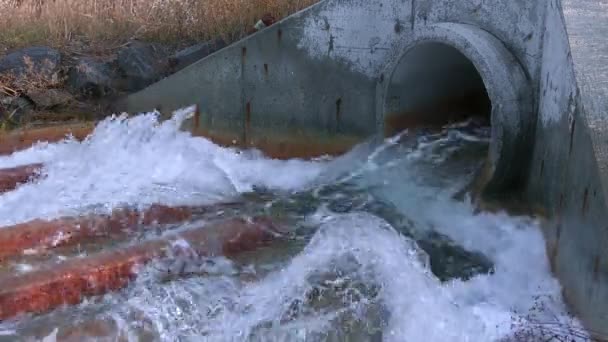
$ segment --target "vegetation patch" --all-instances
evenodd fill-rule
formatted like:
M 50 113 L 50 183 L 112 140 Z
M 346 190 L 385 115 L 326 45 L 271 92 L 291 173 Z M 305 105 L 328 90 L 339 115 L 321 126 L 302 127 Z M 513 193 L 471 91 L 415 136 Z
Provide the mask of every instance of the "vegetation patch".
M 255 31 L 272 24 L 277 20 L 313 4 L 319 0 L 0 0 L 0 64 L 0 131 L 37 123 L 91 120 L 109 114 L 109 107 L 117 98 L 134 92 Z
M 278 19 L 313 4 L 319 0 L 51 0 L 0 0 L 0 44 L 5 50 L 39 44 L 44 44 L 56 47 L 75 48 L 76 43 L 91 45 L 100 49 L 117 47 L 121 42 L 133 38 L 159 42 L 198 41 L 221 37 L 228 41 L 241 37 L 266 13 L 271 13 Z

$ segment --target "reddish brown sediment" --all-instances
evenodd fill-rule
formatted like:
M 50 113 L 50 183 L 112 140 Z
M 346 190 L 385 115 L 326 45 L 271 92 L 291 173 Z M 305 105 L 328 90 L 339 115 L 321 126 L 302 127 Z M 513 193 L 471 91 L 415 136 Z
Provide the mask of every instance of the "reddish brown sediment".
M 207 256 L 225 255 L 230 257 L 246 251 L 251 251 L 270 242 L 280 236 L 280 229 L 270 218 L 260 217 L 249 220 L 239 219 L 231 219 L 206 226 L 175 234 L 167 238 L 149 241 L 126 248 L 101 253 L 80 259 L 72 259 L 62 263 L 46 267 L 33 272 L 15 276 L 8 276 L 0 279 L 0 320 L 5 320 L 26 313 L 44 313 L 65 304 L 74 305 L 79 303 L 86 297 L 100 295 L 126 287 L 137 275 L 137 267 L 157 258 L 165 256 L 173 249 L 176 240 L 183 240 L 200 255 Z
M 195 127 L 191 132 L 196 136 L 201 136 L 207 138 L 217 144 L 228 147 L 251 148 L 258 148 L 268 156 L 272 158 L 282 159 L 297 158 L 313 158 L 325 155 L 339 155 L 345 153 L 362 140 L 362 137 L 333 137 L 329 139 L 318 139 L 306 136 L 299 136 L 287 133 L 280 134 L 276 132 L 270 135 L 266 132 L 257 134 L 253 137 L 247 139 L 247 143 L 243 143 L 241 138 L 232 133 L 226 132 L 213 132 Z M 52 143 L 60 141 L 70 134 L 79 141 L 83 140 L 91 133 L 94 128 L 93 124 L 74 125 L 51 127 L 18 131 L 7 134 L 0 134 L 0 155 L 4 155 L 28 148 L 40 141 Z
M 47 142 L 51 143 L 60 141 L 71 135 L 79 141 L 83 140 L 92 132 L 95 127 L 93 123 L 87 123 L 85 124 L 78 124 L 55 126 L 41 128 L 17 130 L 6 134 L 0 134 L 0 155 L 10 154 L 16 151 L 26 149 L 39 142 Z
M 341 155 L 347 152 L 357 144 L 365 139 L 358 136 L 333 136 L 330 138 L 322 138 L 315 136 L 298 135 L 291 132 L 278 132 L 258 131 L 255 135 L 246 137 L 248 142 L 244 143 L 242 138 L 237 136 L 234 132 L 226 131 L 211 131 L 206 129 L 194 127 L 191 131 L 194 136 L 199 136 L 208 139 L 214 143 L 226 147 L 234 147 L 242 149 L 254 148 L 258 149 L 268 157 L 283 160 L 294 158 L 311 159 L 327 155 L 332 156 L 336 156 Z
M 299 137 L 295 135 L 290 137 L 286 136 L 261 136 L 250 138 L 245 148 L 257 148 L 270 158 L 285 160 L 295 158 L 311 159 L 323 156 L 338 156 L 347 152 L 363 140 L 361 137 L 337 137 L 329 139 L 316 139 L 308 137 Z
M 322 137 L 315 135 L 297 134 L 293 132 L 280 132 L 264 130 L 249 132 L 244 142 L 241 132 L 237 132 L 210 130 L 200 127 L 198 113 L 194 120 L 194 126 L 189 130 L 193 135 L 205 137 L 217 144 L 228 147 L 249 148 L 255 148 L 259 149 L 271 158 L 283 159 L 298 158 L 314 158 L 325 155 L 335 156 L 343 154 L 362 141 L 364 138 L 358 136 L 336 135 L 329 137 Z M 25 129 L 5 134 L 0 134 L 0 156 L 28 148 L 38 142 L 47 142 L 52 143 L 60 141 L 70 134 L 79 141 L 83 140 L 92 132 L 95 127 L 93 123 L 57 126 L 33 129 Z
M 196 107 L 193 120 L 184 127 L 194 136 L 203 137 L 218 145 L 226 147 L 244 149 L 256 148 L 262 152 L 268 157 L 283 160 L 295 158 L 310 159 L 325 156 L 336 156 L 344 154 L 363 141 L 367 137 L 347 134 L 330 134 L 307 131 L 280 130 L 255 127 L 251 127 L 250 121 L 251 115 L 251 107 L 247 106 L 247 112 L 244 132 L 238 129 L 205 127 L 201 125 L 199 108 Z
M 31 164 L 12 168 L 0 169 L 0 194 L 13 190 L 19 185 L 27 182 L 38 177 L 43 166 L 42 164 Z
M 160 224 L 180 223 L 192 218 L 192 208 L 186 207 L 172 207 L 160 205 L 153 205 L 149 209 L 142 211 L 134 209 L 119 209 L 108 215 L 90 215 L 79 217 L 67 217 L 50 220 L 37 220 L 6 227 L 0 227 L 0 260 L 22 255 L 24 251 L 29 249 L 38 250 L 44 250 L 62 246 L 67 246 L 86 242 L 96 237 L 107 236 L 126 233 L 139 227 L 148 227 Z
M 429 105 L 415 108 L 406 111 L 386 113 L 384 123 L 384 136 L 392 136 L 406 129 L 425 127 L 442 127 L 449 123 L 459 122 L 471 117 L 484 118 L 488 118 L 492 107 L 485 92 L 473 92 L 464 96 L 441 98 Z

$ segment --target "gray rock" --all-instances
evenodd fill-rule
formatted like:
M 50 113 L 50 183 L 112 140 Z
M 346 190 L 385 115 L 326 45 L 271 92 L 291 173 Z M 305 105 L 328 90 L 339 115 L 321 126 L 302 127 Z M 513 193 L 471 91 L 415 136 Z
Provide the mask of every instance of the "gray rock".
M 90 58 L 84 58 L 79 60 L 68 72 L 67 84 L 71 90 L 79 94 L 89 97 L 99 98 L 114 93 L 113 84 L 118 76 L 114 69 L 112 68 L 111 63 L 100 61 Z
M 40 46 L 36 47 L 30 47 L 13 52 L 0 59 L 0 73 L 12 74 L 19 77 L 32 73 L 40 75 L 46 78 L 51 78 L 60 70 L 61 56 L 57 50 L 48 47 Z
M 238 270 L 235 264 L 230 260 L 224 257 L 214 257 L 212 258 L 196 256 L 192 256 L 188 257 L 180 256 L 161 261 L 156 267 L 158 280 L 167 281 L 182 277 L 193 276 L 233 276 L 238 274 Z
M 72 95 L 66 91 L 58 89 L 35 89 L 37 90 L 28 91 L 26 95 L 35 105 L 39 109 L 49 109 L 60 106 L 70 103 L 73 99 Z
M 123 83 L 124 90 L 131 91 L 136 91 L 142 89 L 161 78 L 167 70 L 166 54 L 162 49 L 152 44 L 135 41 L 118 51 L 118 65 L 126 82 Z
M 16 97 L 8 96 L 4 97 L 0 96 L 0 123 L 6 122 L 10 124 L 15 125 L 22 123 L 24 119 L 27 115 L 33 108 L 33 104 L 27 99 L 23 97 L 14 96 Z
M 231 260 L 224 257 L 214 257 L 212 258 L 202 258 L 199 261 L 199 268 L 198 272 L 202 274 L 212 275 L 216 276 L 221 275 L 234 275 L 239 274 L 235 264 Z
M 169 58 L 169 65 L 172 72 L 176 72 L 197 61 L 221 49 L 227 45 L 223 40 L 219 39 L 218 40 L 205 42 L 189 47 L 179 51 Z

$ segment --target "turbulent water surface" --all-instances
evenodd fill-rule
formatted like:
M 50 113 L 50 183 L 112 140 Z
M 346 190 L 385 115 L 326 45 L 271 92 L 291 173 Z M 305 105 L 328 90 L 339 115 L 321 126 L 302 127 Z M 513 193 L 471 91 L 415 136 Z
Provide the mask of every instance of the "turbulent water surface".
M 234 201 L 240 203 L 197 218 L 205 221 L 210 216 L 246 216 L 264 213 L 290 222 L 291 238 L 232 260 L 217 257 L 194 266 L 204 269 L 206 275 L 164 280 L 158 276 L 172 260 L 164 260 L 146 267 L 136 281 L 123 291 L 90 300 L 76 307 L 62 308 L 48 314 L 24 318 L 0 324 L 0 340 L 209 341 L 493 341 L 525 340 L 563 331 L 565 324 L 577 328 L 579 323 L 569 317 L 561 297 L 559 284 L 550 272 L 539 222 L 529 217 L 512 217 L 504 213 L 476 213 L 466 197 L 457 196 L 471 181 L 487 152 L 489 128 L 469 122 L 434 131 L 407 131 L 383 142 L 364 142 L 342 157 L 313 160 L 270 160 L 258 152 L 224 148 L 178 130 L 187 110 L 161 124 L 154 113 L 129 118 L 116 116 L 100 123 L 91 137 L 81 143 L 68 139 L 58 144 L 42 144 L 0 159 L 0 168 L 44 161 L 44 178 L 0 196 L 0 225 L 95 211 L 102 212 L 127 205 L 145 207 L 155 203 L 174 205 L 204 205 Z M 12 271 L 26 272 L 33 266 L 24 264 Z M 88 252 L 84 246 L 74 257 Z M 152 238 L 153 232 L 137 239 Z

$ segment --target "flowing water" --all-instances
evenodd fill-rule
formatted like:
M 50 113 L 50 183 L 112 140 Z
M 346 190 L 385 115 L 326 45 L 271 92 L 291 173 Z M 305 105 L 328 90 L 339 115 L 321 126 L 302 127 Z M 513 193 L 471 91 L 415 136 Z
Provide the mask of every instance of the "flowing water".
M 322 158 L 313 161 L 268 159 L 258 152 L 224 148 L 178 129 L 189 111 L 181 111 L 171 120 L 159 124 L 155 113 L 131 117 L 112 117 L 99 124 L 92 136 L 81 143 L 69 139 L 58 144 L 42 144 L 0 159 L 0 168 L 44 161 L 44 178 L 0 196 L 0 225 L 115 208 L 127 205 L 145 207 L 157 202 L 172 205 L 203 205 L 226 202 L 241 203 L 198 217 L 203 220 L 213 216 L 248 216 L 263 213 L 290 223 L 290 238 L 231 260 L 223 258 L 189 261 L 195 275 L 167 279 L 162 277 L 176 260 L 162 260 L 147 266 L 127 289 L 43 315 L 22 318 L 0 324 L 0 341 L 62 340 L 143 341 L 529 341 L 554 333 L 557 337 L 567 325 L 579 331 L 579 323 L 568 315 L 557 280 L 551 275 L 539 222 L 531 217 L 514 217 L 504 213 L 478 213 L 463 193 L 487 153 L 489 128 L 472 121 L 433 131 L 407 131 L 385 141 L 367 141 L 339 158 Z M 32 266 L 25 264 L 12 272 L 27 272 Z M 167 228 L 182 229 L 189 224 Z

